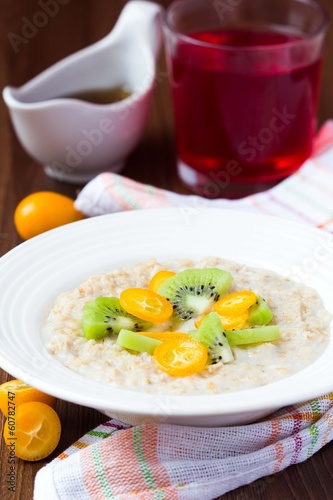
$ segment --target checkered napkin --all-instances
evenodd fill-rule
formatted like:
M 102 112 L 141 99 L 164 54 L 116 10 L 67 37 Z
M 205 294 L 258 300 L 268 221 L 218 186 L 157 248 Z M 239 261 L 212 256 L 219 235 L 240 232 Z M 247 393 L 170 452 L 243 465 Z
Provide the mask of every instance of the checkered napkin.
M 135 500 L 169 500 L 173 499 L 209 500 L 264 476 L 272 475 L 291 465 L 304 461 L 333 439 L 333 393 L 305 403 L 284 408 L 267 418 L 250 425 L 214 428 L 188 427 L 162 424 L 131 427 L 113 419 L 89 432 L 41 470 L 36 475 L 34 500 L 98 499 Z M 227 200 L 207 200 L 191 195 L 181 195 L 138 183 L 115 174 L 106 173 L 98 176 L 83 189 L 76 200 L 76 207 L 89 216 L 141 208 L 170 207 L 174 206 L 234 208 L 275 215 L 305 222 L 332 232 L 333 228 L 333 121 L 326 123 L 318 134 L 313 155 L 296 173 L 269 191 L 233 201 Z
M 89 500 L 113 499 L 118 500 L 210 500 L 238 487 L 250 483 L 259 478 L 276 473 L 291 465 L 306 460 L 333 438 L 333 393 L 306 403 L 284 408 L 260 422 L 244 426 L 213 428 L 189 427 L 161 424 L 130 427 L 113 419 L 89 432 L 48 465 L 38 472 L 35 482 L 34 500 Z

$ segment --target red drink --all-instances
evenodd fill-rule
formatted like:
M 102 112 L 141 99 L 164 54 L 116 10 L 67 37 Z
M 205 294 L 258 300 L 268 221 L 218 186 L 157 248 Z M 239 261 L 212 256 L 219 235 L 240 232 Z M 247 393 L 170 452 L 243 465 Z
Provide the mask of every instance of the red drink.
M 272 185 L 297 170 L 310 154 L 316 127 L 316 115 L 322 58 L 310 59 L 307 43 L 298 45 L 290 60 L 291 49 L 289 44 L 302 40 L 301 36 L 278 31 L 230 30 L 205 31 L 188 35 L 194 43 L 180 40 L 169 61 L 172 75 L 171 79 L 175 114 L 180 177 L 196 192 L 211 197 L 239 197 Z M 237 51 L 228 48 L 240 48 L 241 57 L 237 58 Z M 271 57 L 267 59 L 267 50 L 272 47 Z

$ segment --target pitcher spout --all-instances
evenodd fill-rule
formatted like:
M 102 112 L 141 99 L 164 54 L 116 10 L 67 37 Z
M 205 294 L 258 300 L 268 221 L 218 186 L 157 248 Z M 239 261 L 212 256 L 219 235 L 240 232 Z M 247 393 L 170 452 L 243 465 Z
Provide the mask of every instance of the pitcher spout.
M 144 0 L 131 0 L 125 5 L 115 26 L 109 36 L 113 38 L 127 38 L 135 43 L 137 39 L 140 39 L 140 43 L 145 44 L 151 51 L 155 59 L 156 59 L 160 51 L 162 40 L 162 17 L 163 9 L 159 4 Z

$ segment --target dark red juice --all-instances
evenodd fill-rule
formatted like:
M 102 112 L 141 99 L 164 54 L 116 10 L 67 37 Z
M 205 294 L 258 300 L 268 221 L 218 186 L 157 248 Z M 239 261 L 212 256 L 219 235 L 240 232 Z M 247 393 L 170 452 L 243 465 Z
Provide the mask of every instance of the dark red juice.
M 194 43 L 180 41 L 171 58 L 172 81 L 180 177 L 196 191 L 207 196 L 239 197 L 269 186 L 296 171 L 310 154 L 316 127 L 316 114 L 321 66 L 321 58 L 307 63 L 306 44 L 298 47 L 298 52 L 293 52 L 291 61 L 291 50 L 285 44 L 301 40 L 300 36 L 274 31 L 229 30 L 196 33 L 189 35 Z M 228 51 L 228 47 L 240 47 L 239 55 L 234 49 Z M 272 50 L 268 58 L 267 48 Z

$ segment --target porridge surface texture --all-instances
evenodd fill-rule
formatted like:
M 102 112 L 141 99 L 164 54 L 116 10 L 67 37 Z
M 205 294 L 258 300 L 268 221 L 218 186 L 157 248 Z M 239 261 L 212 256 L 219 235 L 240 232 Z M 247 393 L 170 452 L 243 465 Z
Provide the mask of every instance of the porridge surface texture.
M 161 263 L 154 260 L 133 266 L 115 270 L 101 276 L 92 276 L 74 290 L 62 293 L 56 300 L 48 316 L 42 332 L 43 339 L 49 352 L 60 362 L 81 375 L 111 386 L 148 393 L 176 395 L 199 394 L 217 394 L 257 387 L 274 382 L 298 372 L 316 360 L 328 345 L 331 315 L 325 310 L 320 297 L 313 289 L 267 270 L 247 266 L 215 257 L 208 257 L 197 261 L 185 260 L 172 260 Z M 216 267 L 230 272 L 233 277 L 233 283 L 228 292 L 244 289 L 250 289 L 265 298 L 274 315 L 272 324 L 279 324 L 282 339 L 273 343 L 269 342 L 255 345 L 251 347 L 232 347 L 235 359 L 232 363 L 225 364 L 219 363 L 208 366 L 201 372 L 188 377 L 172 377 L 157 368 L 154 364 L 152 357 L 148 353 L 134 354 L 116 345 L 116 337 L 111 336 L 99 341 L 84 339 L 81 324 L 84 306 L 98 296 L 119 296 L 122 290 L 131 287 L 140 287 L 147 288 L 151 277 L 159 270 L 166 269 L 178 272 L 185 269 Z M 154 330 L 170 330 L 170 322 L 154 326 Z M 189 330 L 194 327 L 185 323 L 181 331 Z

